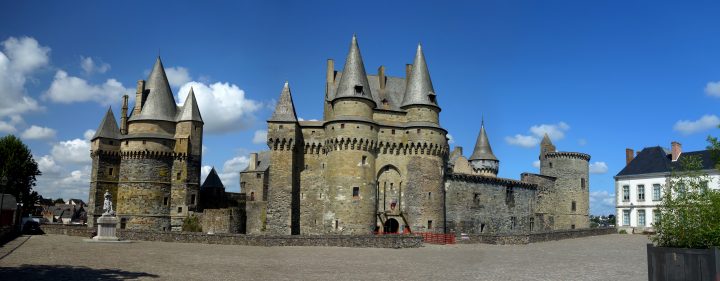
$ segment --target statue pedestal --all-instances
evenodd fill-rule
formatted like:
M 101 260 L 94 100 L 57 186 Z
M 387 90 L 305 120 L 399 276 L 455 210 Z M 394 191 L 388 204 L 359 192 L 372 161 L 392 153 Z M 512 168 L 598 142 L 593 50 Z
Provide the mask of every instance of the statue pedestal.
M 98 229 L 97 232 L 97 236 L 91 238 L 96 241 L 117 241 L 120 239 L 116 235 L 116 227 L 118 223 L 117 217 L 109 215 L 104 215 L 97 219 L 97 225 Z

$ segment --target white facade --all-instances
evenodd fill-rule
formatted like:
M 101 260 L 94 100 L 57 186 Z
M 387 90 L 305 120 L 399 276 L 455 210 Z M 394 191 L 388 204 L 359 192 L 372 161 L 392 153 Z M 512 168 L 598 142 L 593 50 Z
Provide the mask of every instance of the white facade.
M 631 175 L 615 177 L 616 211 L 616 225 L 619 230 L 623 229 L 630 233 L 641 233 L 645 230 L 651 230 L 652 226 L 655 222 L 656 210 L 662 199 L 662 195 L 666 189 L 667 180 L 670 175 L 669 173 L 656 173 L 652 174 Z M 709 187 L 715 189 L 720 189 L 720 175 L 717 170 L 708 170 L 706 172 L 710 177 Z

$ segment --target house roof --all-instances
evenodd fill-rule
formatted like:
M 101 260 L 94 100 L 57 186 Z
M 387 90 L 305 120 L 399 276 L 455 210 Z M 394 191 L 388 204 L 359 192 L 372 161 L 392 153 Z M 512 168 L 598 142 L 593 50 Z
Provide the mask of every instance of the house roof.
M 273 112 L 271 117 L 268 121 L 273 121 L 296 122 L 297 119 L 289 85 L 290 84 L 286 81 L 284 85 L 279 99 L 276 105 L 275 111 Z
M 255 169 L 250 169 L 250 165 L 249 165 L 241 172 L 257 172 L 266 171 L 270 166 L 270 151 L 262 151 L 258 152 L 257 160 L 259 165 L 256 165 Z
M 671 153 L 658 145 L 654 147 L 648 147 L 639 152 L 636 157 L 619 172 L 616 176 L 624 176 L 657 173 L 667 173 L 680 167 L 680 160 L 692 156 L 696 156 L 700 158 L 704 169 L 715 169 L 715 164 L 712 158 L 711 151 L 707 150 L 684 152 L 680 154 L 678 161 L 673 162 L 671 158 Z
M 224 186 L 218 175 L 216 171 L 213 167 L 206 178 L 201 187 L 201 189 L 214 188 L 224 188 Z
M 407 87 L 402 104 L 403 108 L 410 105 L 425 105 L 438 107 L 435 98 L 435 93 L 422 49 L 421 45 L 418 45 L 416 55 L 414 60 Z
M 129 121 L 140 120 L 153 120 L 176 121 L 177 107 L 171 88 L 162 63 L 159 56 L 148 78 L 145 88 L 148 92 L 146 100 L 143 103 L 140 114 L 131 116 Z
M 99 126 L 91 140 L 94 140 L 98 138 L 118 139 L 121 134 L 112 110 L 113 109 L 109 108 L 108 109 Z

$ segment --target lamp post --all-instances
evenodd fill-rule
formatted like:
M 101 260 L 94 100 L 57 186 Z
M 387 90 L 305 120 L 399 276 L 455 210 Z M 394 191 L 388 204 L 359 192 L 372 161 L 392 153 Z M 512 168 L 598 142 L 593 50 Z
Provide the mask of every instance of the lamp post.
M 0 178 L 0 186 L 2 186 L 2 193 L 0 196 L 0 224 L 1 226 L 2 217 L 2 213 L 4 205 L 4 197 L 5 193 L 6 185 L 8 181 L 7 177 L 3 174 L 2 178 Z

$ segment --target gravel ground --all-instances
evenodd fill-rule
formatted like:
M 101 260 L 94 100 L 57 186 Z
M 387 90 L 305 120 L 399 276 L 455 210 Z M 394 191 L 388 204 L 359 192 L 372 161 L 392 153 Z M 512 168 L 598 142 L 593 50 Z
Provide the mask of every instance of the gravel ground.
M 60 235 L 21 236 L 0 248 L 0 280 L 116 280 L 139 279 L 172 280 L 400 280 L 641 280 L 647 280 L 646 247 L 647 237 L 638 235 L 609 235 L 514 246 L 488 245 L 427 245 L 423 248 L 411 249 L 340 248 L 324 247 L 260 247 L 154 242 L 141 241 L 121 244 L 87 243 L 80 238 Z

